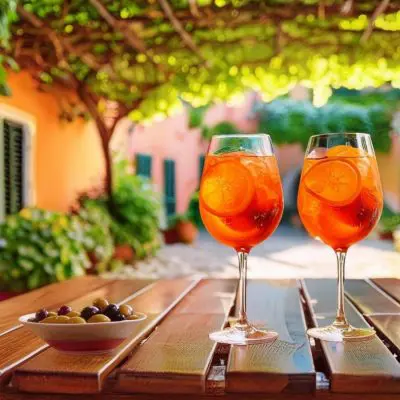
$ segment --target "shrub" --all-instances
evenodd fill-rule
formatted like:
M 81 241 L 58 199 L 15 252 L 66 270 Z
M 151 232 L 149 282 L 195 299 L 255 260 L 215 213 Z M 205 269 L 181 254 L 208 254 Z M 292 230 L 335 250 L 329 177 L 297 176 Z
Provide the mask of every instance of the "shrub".
M 204 125 L 202 128 L 202 137 L 207 140 L 211 140 L 212 136 L 217 135 L 232 134 L 236 134 L 240 133 L 239 129 L 232 123 L 228 121 L 223 121 L 219 123 L 218 123 L 212 127 L 211 127 Z
M 85 274 L 85 269 L 89 267 L 90 263 L 86 253 L 85 240 L 85 235 L 87 227 L 78 216 L 70 216 L 59 213 L 34 209 L 24 209 L 18 214 L 8 216 L 5 221 L 0 227 L 0 287 L 4 290 L 9 290 L 18 292 L 39 287 L 52 282 L 59 281 Z
M 104 218 L 110 222 L 110 231 L 116 245 L 129 245 L 134 249 L 136 257 L 140 259 L 148 256 L 154 254 L 161 244 L 161 237 L 159 225 L 159 219 L 161 208 L 160 200 L 147 179 L 143 177 L 129 174 L 126 161 L 121 161 L 115 165 L 115 186 L 113 196 L 113 208 L 111 214 L 108 199 L 105 195 L 92 199 L 84 196 L 80 198 L 80 203 L 83 209 L 91 208 L 96 209 Z
M 96 272 L 106 271 L 112 259 L 115 250 L 114 243 L 111 231 L 111 220 L 109 216 L 104 214 L 101 209 L 100 209 L 90 202 L 87 202 L 86 207 L 79 210 L 78 215 L 83 225 L 84 229 L 83 243 L 91 261 L 94 265 Z
M 382 233 L 392 233 L 397 230 L 396 229 L 400 227 L 400 214 L 396 215 L 388 216 L 382 216 L 382 217 L 379 224 L 379 228 Z
M 191 197 L 187 211 L 187 215 L 190 220 L 199 228 L 203 228 L 204 226 L 201 217 L 199 209 L 199 190 L 195 191 Z
M 259 117 L 259 131 L 269 133 L 276 144 L 293 143 L 299 143 L 305 148 L 311 135 L 323 133 L 363 132 L 371 134 L 375 149 L 379 151 L 389 151 L 391 142 L 390 135 L 390 128 L 393 109 L 379 104 L 370 104 L 366 105 L 349 103 L 332 102 L 320 108 L 316 108 L 308 101 L 297 101 L 290 99 L 280 99 L 269 103 L 258 104 L 255 109 Z

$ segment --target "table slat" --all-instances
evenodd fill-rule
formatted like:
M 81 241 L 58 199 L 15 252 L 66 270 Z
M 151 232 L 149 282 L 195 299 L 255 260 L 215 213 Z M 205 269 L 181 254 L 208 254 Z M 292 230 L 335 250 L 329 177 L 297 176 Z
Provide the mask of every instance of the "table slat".
M 387 293 L 392 297 L 395 299 L 400 303 L 400 281 L 399 279 L 391 278 L 380 278 L 378 279 L 372 279 L 373 282 L 380 287 Z
M 375 337 L 369 340 L 354 342 L 320 342 L 330 370 L 331 392 L 344 393 L 400 393 L 400 365 L 379 338 Z M 304 292 L 315 326 L 323 326 L 331 323 L 335 316 L 336 302 L 336 281 L 327 279 L 308 279 L 303 282 Z M 350 323 L 355 326 L 364 327 L 369 326 L 362 316 L 346 299 L 345 310 Z
M 400 314 L 394 315 L 369 315 L 367 318 L 377 329 L 385 338 L 389 340 L 391 344 L 397 348 L 397 353 L 400 354 Z
M 306 333 L 305 319 L 300 301 L 299 291 L 296 280 L 270 281 L 255 281 L 248 282 L 248 298 L 247 305 L 249 319 L 261 326 L 276 330 L 279 334 L 278 340 L 268 344 L 244 347 L 238 346 L 232 347 L 227 369 L 227 392 L 256 393 L 279 393 L 284 391 L 310 393 L 315 390 L 315 372 L 309 342 Z
M 0 336 L 19 326 L 18 317 L 22 314 L 26 314 L 36 312 L 38 308 L 42 307 L 57 308 L 66 303 L 68 303 L 74 299 L 100 287 L 108 284 L 109 280 L 99 278 L 90 276 L 86 276 L 49 285 L 22 295 L 0 302 Z
M 11 373 L 18 365 L 32 357 L 49 346 L 24 327 L 20 327 L 5 334 L 0 337 L 0 383 L 6 383 Z M 69 303 L 73 308 L 79 310 L 93 301 L 96 297 L 106 297 L 112 302 L 117 302 L 129 296 L 139 290 L 149 285 L 153 281 L 147 280 L 140 280 L 136 281 L 126 280 L 106 280 L 107 284 L 81 297 L 70 302 Z M 23 312 L 24 304 L 20 304 L 20 298 L 14 298 L 13 301 L 18 303 L 20 308 L 20 312 Z M 18 348 L 9 345 L 11 343 L 18 343 Z M 36 307 L 42 307 L 44 303 L 36 303 Z
M 139 323 L 133 334 L 113 352 L 101 355 L 93 355 L 89 357 L 81 357 L 60 352 L 50 348 L 33 358 L 16 370 L 13 377 L 13 384 L 21 391 L 33 392 L 89 394 L 101 391 L 105 380 L 109 374 L 128 354 L 160 321 L 198 282 L 197 280 L 185 279 L 176 279 L 172 280 L 159 281 L 149 287 L 127 302 L 137 310 L 144 312 L 148 315 L 147 319 Z
M 364 280 L 350 279 L 345 282 L 345 291 L 347 295 L 363 314 L 384 313 L 400 313 L 400 305 L 383 291 L 372 283 Z
M 2 336 L 0 339 L 0 387 L 8 383 L 12 370 L 17 366 L 31 357 L 47 348 L 47 344 L 27 329 L 23 328 L 14 331 L 7 335 Z
M 223 328 L 226 322 L 235 297 L 236 283 L 230 280 L 205 280 L 186 297 L 148 339 L 137 349 L 133 355 L 120 369 L 118 377 L 118 391 L 134 393 L 201 393 L 205 391 L 205 383 L 208 370 L 215 350 L 216 344 L 207 337 L 210 332 Z

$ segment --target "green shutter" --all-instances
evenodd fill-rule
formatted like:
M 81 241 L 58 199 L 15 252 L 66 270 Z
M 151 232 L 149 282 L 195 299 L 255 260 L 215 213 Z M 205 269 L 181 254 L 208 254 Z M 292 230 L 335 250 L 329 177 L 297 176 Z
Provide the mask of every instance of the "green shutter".
M 167 216 L 175 214 L 176 210 L 176 198 L 175 175 L 175 161 L 166 159 L 164 162 L 164 185 L 165 205 Z
M 140 154 L 136 154 L 136 174 L 144 177 L 151 178 L 152 174 L 152 156 L 150 155 Z
M 205 160 L 205 156 L 204 155 L 200 155 L 199 160 L 199 183 L 200 183 L 204 167 Z
M 4 188 L 4 204 L 3 208 L 5 215 L 17 213 L 19 211 L 24 207 L 24 133 L 22 125 L 4 119 L 2 132 L 3 142 L 3 158 L 4 162 L 3 167 L 3 183 L 2 187 Z

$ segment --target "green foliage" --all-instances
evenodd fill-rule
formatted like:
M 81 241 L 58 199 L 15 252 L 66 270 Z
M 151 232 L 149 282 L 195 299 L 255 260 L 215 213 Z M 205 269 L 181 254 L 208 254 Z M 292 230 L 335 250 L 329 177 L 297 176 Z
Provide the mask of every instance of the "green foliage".
M 262 92 L 264 100 L 269 101 L 287 92 L 295 83 L 302 83 L 313 90 L 313 103 L 319 106 L 325 103 L 334 89 L 342 86 L 352 89 L 380 86 L 387 83 L 400 88 L 400 17 L 398 3 L 392 2 L 376 19 L 373 33 L 366 41 L 361 40 L 376 6 L 376 1 L 353 2 L 349 14 L 341 12 L 343 1 L 336 0 L 325 2 L 323 7 L 325 18 L 318 16 L 317 0 L 295 0 L 196 0 L 200 17 L 193 14 L 189 0 L 171 0 L 170 5 L 195 45 L 188 47 L 176 32 L 157 1 L 108 1 L 102 3 L 114 21 L 123 21 L 132 28 L 121 32 L 111 27 L 89 1 L 74 1 L 66 8 L 64 0 L 19 0 L 25 10 L 46 23 L 61 39 L 69 41 L 67 46 L 32 26 L 25 18 L 21 18 L 12 26 L 12 34 L 25 44 L 38 43 L 37 50 L 41 55 L 30 60 L 41 71 L 48 84 L 65 82 L 59 73 L 86 81 L 97 95 L 132 106 L 136 100 L 146 99 L 131 114 L 131 118 L 138 121 L 165 117 L 181 107 L 180 97 L 197 108 L 218 99 L 225 100 L 251 88 Z M 1 0 L 0 22 L 4 15 L 11 17 L 12 13 L 2 11 L 16 2 Z M 55 50 L 62 45 L 65 59 L 61 59 Z M 129 31 L 134 32 L 134 40 L 140 45 L 132 45 L 132 38 L 127 37 Z
M 108 269 L 114 253 L 114 243 L 111 231 L 111 218 L 103 213 L 94 203 L 89 200 L 86 203 L 84 208 L 80 208 L 78 214 L 79 217 L 82 222 L 84 230 L 83 242 L 85 249 L 91 256 L 92 263 L 95 260 L 95 270 L 99 273 Z
M 211 140 L 212 136 L 217 135 L 223 135 L 236 134 L 240 133 L 239 129 L 232 123 L 228 121 L 222 121 L 211 127 L 207 126 L 203 126 L 202 131 L 202 137 L 206 140 Z
M 379 224 L 380 231 L 383 233 L 393 233 L 396 229 L 400 227 L 400 214 L 396 214 L 398 215 L 386 216 L 382 216 L 382 217 Z
M 199 209 L 199 190 L 195 191 L 191 197 L 187 211 L 187 215 L 190 220 L 199 228 L 203 228 L 204 226 L 201 217 Z
M 9 27 L 10 23 L 15 20 L 16 0 L 0 0 L 0 48 L 8 48 L 9 44 L 9 40 L 10 34 Z M 12 58 L 0 54 L 0 96 L 6 96 L 10 95 L 10 90 L 6 82 L 6 74 L 5 67 L 13 67 L 14 65 Z
M 68 216 L 63 214 L 37 209 L 24 209 L 18 214 L 8 216 L 5 222 L 0 227 L 0 277 L 0 288 L 19 292 L 29 289 L 33 289 L 52 282 L 59 281 L 85 274 L 85 269 L 89 267 L 89 261 L 86 254 L 86 240 L 85 235 L 87 231 L 85 225 L 78 216 Z
M 161 239 L 159 225 L 159 219 L 161 207 L 160 200 L 147 179 L 129 173 L 126 161 L 121 161 L 115 165 L 115 184 L 113 196 L 113 213 L 110 212 L 108 199 L 104 195 L 91 200 L 86 197 L 79 199 L 83 209 L 96 209 L 100 218 L 110 222 L 110 230 L 115 244 L 122 245 L 130 245 L 135 251 L 136 258 L 141 259 L 153 254 L 161 246 Z
M 199 128 L 203 126 L 204 117 L 206 112 L 209 107 L 210 106 L 204 106 L 200 107 L 190 107 L 189 110 L 189 128 Z
M 9 43 L 10 32 L 9 31 L 9 24 L 15 20 L 16 16 L 15 14 L 17 2 L 16 0 L 0 0 L 0 47 L 7 47 Z
M 362 132 L 371 134 L 376 151 L 387 152 L 390 148 L 391 141 L 389 136 L 392 116 L 391 110 L 383 105 L 376 104 L 365 106 L 346 103 L 332 102 L 323 107 L 317 108 L 307 101 L 297 101 L 289 99 L 259 104 L 256 108 L 259 118 L 259 131 L 269 133 L 276 144 L 293 143 L 299 143 L 305 148 L 311 135 L 323 133 Z
M 181 222 L 193 222 L 190 215 L 187 213 L 183 213 L 181 214 L 177 214 L 173 215 L 168 218 L 168 225 L 167 223 L 168 229 L 170 229 L 175 228 L 177 224 Z

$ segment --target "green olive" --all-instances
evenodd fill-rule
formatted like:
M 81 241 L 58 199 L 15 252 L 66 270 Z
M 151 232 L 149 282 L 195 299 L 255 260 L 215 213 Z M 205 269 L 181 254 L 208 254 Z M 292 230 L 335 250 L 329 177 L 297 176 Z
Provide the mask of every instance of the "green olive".
M 136 320 L 140 318 L 141 318 L 141 316 L 136 314 L 134 314 L 130 316 L 126 319 L 131 320 Z
M 58 317 L 56 316 L 49 316 L 39 322 L 40 323 L 45 323 L 43 324 L 50 323 L 57 323 L 56 321 Z
M 84 324 L 86 323 L 85 319 L 82 318 L 78 316 L 73 316 L 75 317 L 70 318 L 68 322 L 70 324 Z
M 126 304 L 124 304 L 119 307 L 119 312 L 127 318 L 133 314 L 133 309 L 130 305 Z
M 111 319 L 105 315 L 103 314 L 95 314 L 97 315 L 93 315 L 88 321 L 88 323 L 96 323 L 107 322 L 111 322 Z
M 71 318 L 76 317 L 80 317 L 80 313 L 76 311 L 72 311 L 67 314 L 65 315 Z
M 104 298 L 98 298 L 94 300 L 93 305 L 101 310 L 105 309 L 109 304 L 108 300 Z
M 69 322 L 70 318 L 64 315 L 60 316 L 57 316 L 55 320 L 55 323 L 60 324 L 70 323 Z
M 59 315 L 55 312 L 48 312 L 48 317 L 55 317 Z

